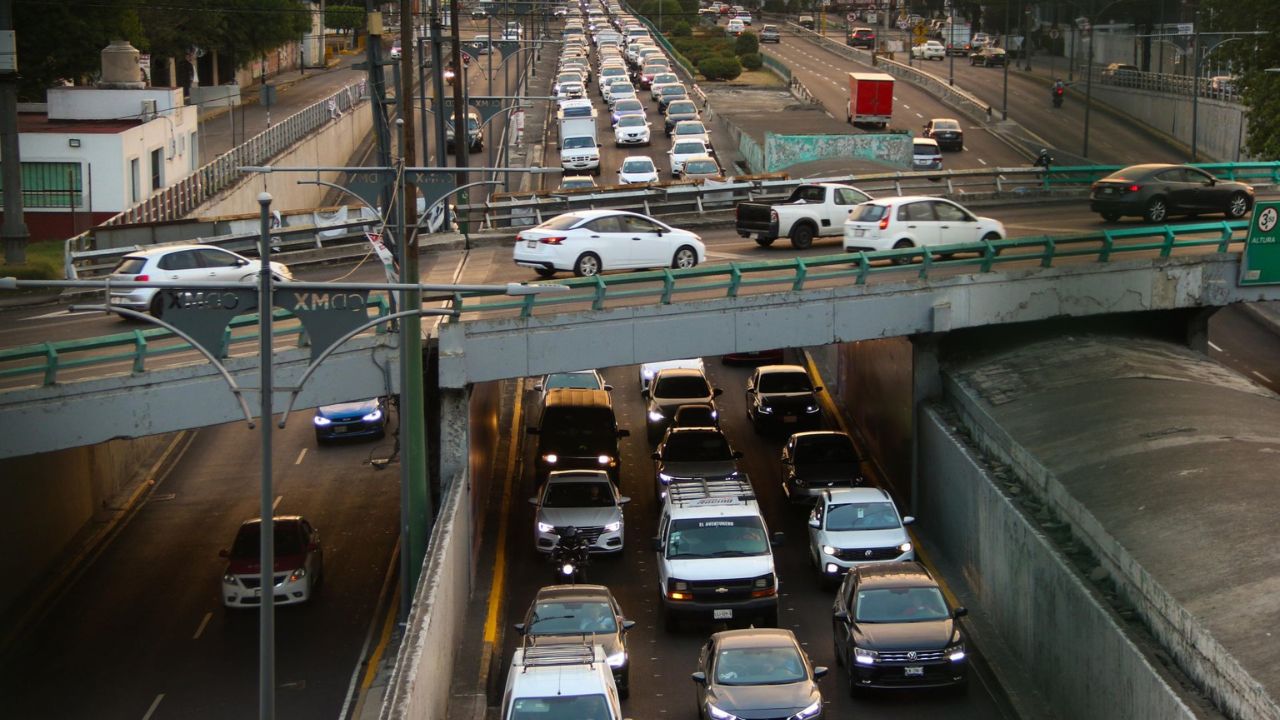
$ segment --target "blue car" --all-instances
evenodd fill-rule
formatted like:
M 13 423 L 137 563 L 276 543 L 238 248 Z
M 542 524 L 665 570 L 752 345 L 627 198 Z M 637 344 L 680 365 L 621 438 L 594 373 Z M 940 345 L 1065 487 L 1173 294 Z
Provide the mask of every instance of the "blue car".
M 351 437 L 371 437 L 379 439 L 385 436 L 386 420 L 385 404 L 381 398 L 364 400 L 317 407 L 313 421 L 317 442 L 321 443 Z

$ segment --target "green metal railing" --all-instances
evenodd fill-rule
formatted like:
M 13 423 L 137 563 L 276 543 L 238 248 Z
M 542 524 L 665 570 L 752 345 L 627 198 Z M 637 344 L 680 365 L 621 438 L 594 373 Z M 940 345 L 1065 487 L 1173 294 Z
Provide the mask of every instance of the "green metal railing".
M 504 293 L 459 292 L 451 298 L 452 323 L 515 311 L 521 319 L 575 305 L 597 311 L 630 300 L 665 306 L 697 293 L 712 297 L 735 298 L 754 292 L 799 292 L 826 283 L 866 284 L 874 275 L 928 280 L 939 271 L 990 272 L 999 266 L 1032 261 L 1046 268 L 1065 260 L 1090 260 L 1103 264 L 1117 257 L 1155 252 L 1161 259 L 1185 249 L 1225 254 L 1233 242 L 1243 241 L 1248 221 L 1220 221 L 1188 224 L 1115 229 L 1060 237 L 1044 236 L 918 248 L 700 266 L 683 270 L 671 269 L 570 279 L 554 283 L 570 287 L 568 292 L 523 295 L 514 299 Z M 117 334 L 106 337 L 38 344 L 0 351 L 0 379 L 42 375 L 44 385 L 57 384 L 60 371 L 129 360 L 134 373 L 145 372 L 148 360 L 193 349 L 184 341 L 157 347 L 156 342 L 176 338 L 165 329 L 150 329 Z M 256 315 L 244 315 L 232 322 L 224 342 L 224 354 L 232 344 L 254 341 L 257 333 L 233 335 L 232 329 L 256 326 Z M 299 346 L 307 344 L 301 324 L 278 328 L 276 336 L 297 335 Z M 374 297 L 378 316 L 387 314 L 386 298 Z M 279 322 L 292 318 L 293 314 L 278 309 L 274 315 Z
M 193 347 L 185 341 L 167 342 L 178 338 L 168 329 L 156 327 L 95 338 L 49 342 L 0 350 L 0 379 L 37 375 L 43 376 L 42 385 L 56 385 L 60 373 L 86 367 L 130 361 L 132 374 L 146 372 L 148 360 L 193 351 Z M 256 330 L 258 322 L 257 313 L 239 316 L 232 320 L 225 331 L 218 357 L 226 357 L 233 345 L 258 341 L 258 332 L 235 332 L 245 328 Z M 290 325 L 276 326 L 272 333 L 273 338 L 296 336 L 299 348 L 308 344 L 306 332 L 299 322 Z M 390 311 L 386 297 L 372 296 L 368 303 L 377 309 L 370 317 L 387 315 Z M 297 317 L 287 310 L 277 309 L 272 313 L 275 323 L 287 322 Z M 381 334 L 386 332 L 385 325 L 379 325 L 374 332 Z M 23 361 L 39 361 L 27 364 Z
M 791 70 L 783 63 L 772 56 L 767 54 L 761 53 L 763 65 L 769 68 L 781 76 L 786 82 L 790 83 L 792 78 Z

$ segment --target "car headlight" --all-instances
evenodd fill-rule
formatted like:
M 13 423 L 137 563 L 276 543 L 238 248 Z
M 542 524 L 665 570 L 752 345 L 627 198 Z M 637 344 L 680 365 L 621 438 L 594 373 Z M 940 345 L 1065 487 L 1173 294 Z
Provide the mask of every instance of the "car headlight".
M 805 407 L 805 412 L 808 414 L 813 414 L 819 412 L 820 408 L 817 404 L 810 404 Z
M 761 405 L 759 408 L 759 412 L 763 414 L 773 414 L 773 408 L 769 406 L 765 405 Z
M 538 531 L 542 533 L 552 533 L 554 530 L 554 526 L 540 521 L 536 523 Z
M 224 583 L 229 584 L 237 584 L 237 576 L 230 573 L 225 573 L 222 579 Z
M 613 461 L 612 457 L 606 454 L 602 454 L 598 456 L 597 461 L 599 465 L 606 466 L 611 465 Z
M 818 700 L 798 712 L 792 717 L 796 720 L 804 720 L 818 715 L 821 710 L 822 701 Z
M 375 410 L 363 416 L 362 420 L 366 422 L 376 422 L 382 418 L 382 409 L 375 409 Z
M 858 664 L 871 665 L 875 664 L 878 659 L 878 652 L 871 650 L 854 646 L 854 659 Z
M 606 659 L 608 665 L 612 668 L 618 668 L 625 664 L 627 658 L 627 654 L 624 650 L 610 655 Z
M 898 549 L 903 553 L 911 552 L 913 548 L 913 544 L 909 542 L 905 542 L 898 546 Z
M 620 530 L 622 526 L 622 521 L 614 521 L 616 522 L 609 523 L 604 526 L 605 532 L 616 532 Z
M 665 484 L 669 484 L 672 480 L 674 476 L 669 474 L 659 472 L 658 477 L 659 481 Z
M 652 380 L 655 374 L 654 370 L 650 368 L 643 368 L 642 371 L 642 377 L 646 380 Z
M 966 651 L 964 643 L 959 643 L 947 649 L 949 661 L 955 662 L 959 662 L 964 660 L 966 656 Z
M 552 465 L 556 464 L 558 460 L 558 456 L 553 453 L 548 453 L 543 456 L 543 460 L 548 464 Z
M 316 415 L 313 420 L 314 424 L 317 426 L 329 426 L 332 422 L 330 419 L 319 415 Z
M 288 581 L 291 582 L 295 582 L 305 577 L 307 573 L 306 572 L 305 568 L 298 568 L 293 571 L 290 575 Z
M 732 714 L 721 709 L 708 701 L 707 705 L 708 715 L 715 720 L 740 720 L 738 716 Z
M 664 415 L 660 411 L 656 410 L 650 410 L 648 413 L 648 419 L 652 422 L 659 422 L 664 419 Z
M 838 550 L 833 546 L 827 545 L 823 545 L 821 549 L 824 554 L 834 556 Z

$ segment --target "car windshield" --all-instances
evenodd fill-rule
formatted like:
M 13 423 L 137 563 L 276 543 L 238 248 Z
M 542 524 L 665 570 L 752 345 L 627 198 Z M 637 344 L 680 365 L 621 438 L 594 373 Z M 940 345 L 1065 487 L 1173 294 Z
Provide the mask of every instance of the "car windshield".
M 674 462 L 708 462 L 729 460 L 733 459 L 731 450 L 724 435 L 719 432 L 673 432 L 667 437 L 662 450 L 663 461 Z
M 580 720 L 584 718 L 606 720 L 613 717 L 604 695 L 558 696 L 531 698 L 517 698 L 513 700 L 509 720 Z
M 611 633 L 617 631 L 616 620 L 612 609 L 608 602 L 601 600 L 586 600 L 584 601 L 569 601 L 541 602 L 536 605 L 530 619 L 527 630 L 530 635 L 552 635 L 586 633 Z
M 676 125 L 675 132 L 676 135 L 702 135 L 706 134 L 705 126 L 700 122 L 696 122 L 688 123 L 682 122 Z
M 712 392 L 706 379 L 700 375 L 679 375 L 670 377 L 660 377 L 651 392 L 654 398 L 704 398 L 710 396 Z
M 656 75 L 653 79 L 652 84 L 655 85 L 678 82 L 678 76 L 672 73 L 663 73 Z
M 818 435 L 798 436 L 794 456 L 796 463 L 838 463 L 857 462 L 858 458 L 850 440 L 845 435 Z
M 591 136 L 579 136 L 577 137 L 568 137 L 563 140 L 563 147 L 566 149 L 575 149 L 592 148 L 597 145 Z
M 575 189 L 592 188 L 596 186 L 592 179 L 565 179 L 561 184 L 561 189 Z
M 940 155 L 940 149 L 936 144 L 922 143 L 915 143 L 913 146 L 913 152 L 915 155 L 930 156 Z
M 939 589 L 935 586 L 934 587 L 872 588 L 859 590 L 856 599 L 855 618 L 858 622 L 869 623 L 898 623 L 936 621 L 947 619 L 949 615 L 946 604 Z
M 619 118 L 617 125 L 619 127 L 641 127 L 646 124 L 646 120 L 643 116 L 633 114 L 631 115 L 625 115 Z
M 932 127 L 936 130 L 956 130 L 960 128 L 958 122 L 951 120 L 935 120 Z
M 639 159 L 629 159 L 625 161 L 622 166 L 622 171 L 628 173 L 639 173 L 652 172 L 654 168 L 652 161 L 647 158 L 641 158 Z
M 543 499 L 542 507 L 557 508 L 610 507 L 616 505 L 608 480 L 587 480 L 589 481 L 555 482 L 550 484 Z
M 764 648 L 732 648 L 719 650 L 715 664 L 715 683 L 722 685 L 779 685 L 804 681 L 808 676 L 797 648 L 791 647 L 768 647 Z
M 679 141 L 674 144 L 672 150 L 673 154 L 679 155 L 683 154 L 687 155 L 692 154 L 705 154 L 706 150 L 704 144 L 698 140 L 692 140 L 690 141 Z
M 685 169 L 686 173 L 691 174 L 718 174 L 718 167 L 714 161 L 706 160 L 695 160 L 687 163 Z
M 859 531 L 895 529 L 901 527 L 895 508 L 891 502 L 871 502 L 867 503 L 832 504 L 827 507 L 826 529 L 830 531 Z
M 806 373 L 800 372 L 784 372 L 780 373 L 766 373 L 759 378 L 758 390 L 763 393 L 803 393 L 812 391 L 812 386 Z
M 625 111 L 639 111 L 643 110 L 643 105 L 639 100 L 625 99 L 618 102 L 614 109 L 618 112 L 621 113 Z
M 306 550 L 304 540 L 296 524 L 277 522 L 273 524 L 274 550 L 276 557 L 303 554 Z M 258 559 L 260 550 L 261 524 L 256 522 L 242 526 L 235 539 L 230 555 L 235 558 Z
M 667 115 L 696 114 L 697 110 L 695 105 L 690 101 L 678 101 L 670 104 Z
M 543 385 L 544 389 L 548 390 L 556 388 L 602 389 L 597 375 L 593 372 L 566 372 L 562 373 L 554 373 L 547 376 Z
M 768 539 L 759 517 L 739 517 L 732 518 L 690 519 L 676 520 L 672 522 L 667 548 L 667 558 L 681 558 L 738 557 L 764 555 L 770 552 Z
M 680 85 L 671 85 L 666 87 L 661 88 L 661 94 L 664 96 L 672 96 L 677 97 L 686 95 L 686 89 Z
M 887 215 L 887 207 L 872 203 L 865 203 L 855 207 L 850 213 L 848 220 L 858 222 L 878 222 Z

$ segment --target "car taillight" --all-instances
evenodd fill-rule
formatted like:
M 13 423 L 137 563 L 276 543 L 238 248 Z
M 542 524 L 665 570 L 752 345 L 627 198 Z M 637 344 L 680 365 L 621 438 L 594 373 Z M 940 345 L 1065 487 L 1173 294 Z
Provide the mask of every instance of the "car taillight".
M 543 244 L 552 245 L 560 245 L 566 239 L 565 236 L 555 236 L 551 237 L 539 238 L 539 243 Z
M 775 223 L 779 221 L 779 217 L 776 210 L 771 209 L 770 216 L 770 220 Z
M 1124 189 L 1128 192 L 1138 192 L 1141 188 L 1141 186 L 1137 184 L 1132 184 Z
M 878 226 L 880 230 L 884 230 L 888 228 L 890 221 L 890 216 L 886 213 L 884 217 L 880 221 Z
M 145 274 L 135 276 L 134 281 L 137 282 L 149 282 L 149 275 Z

